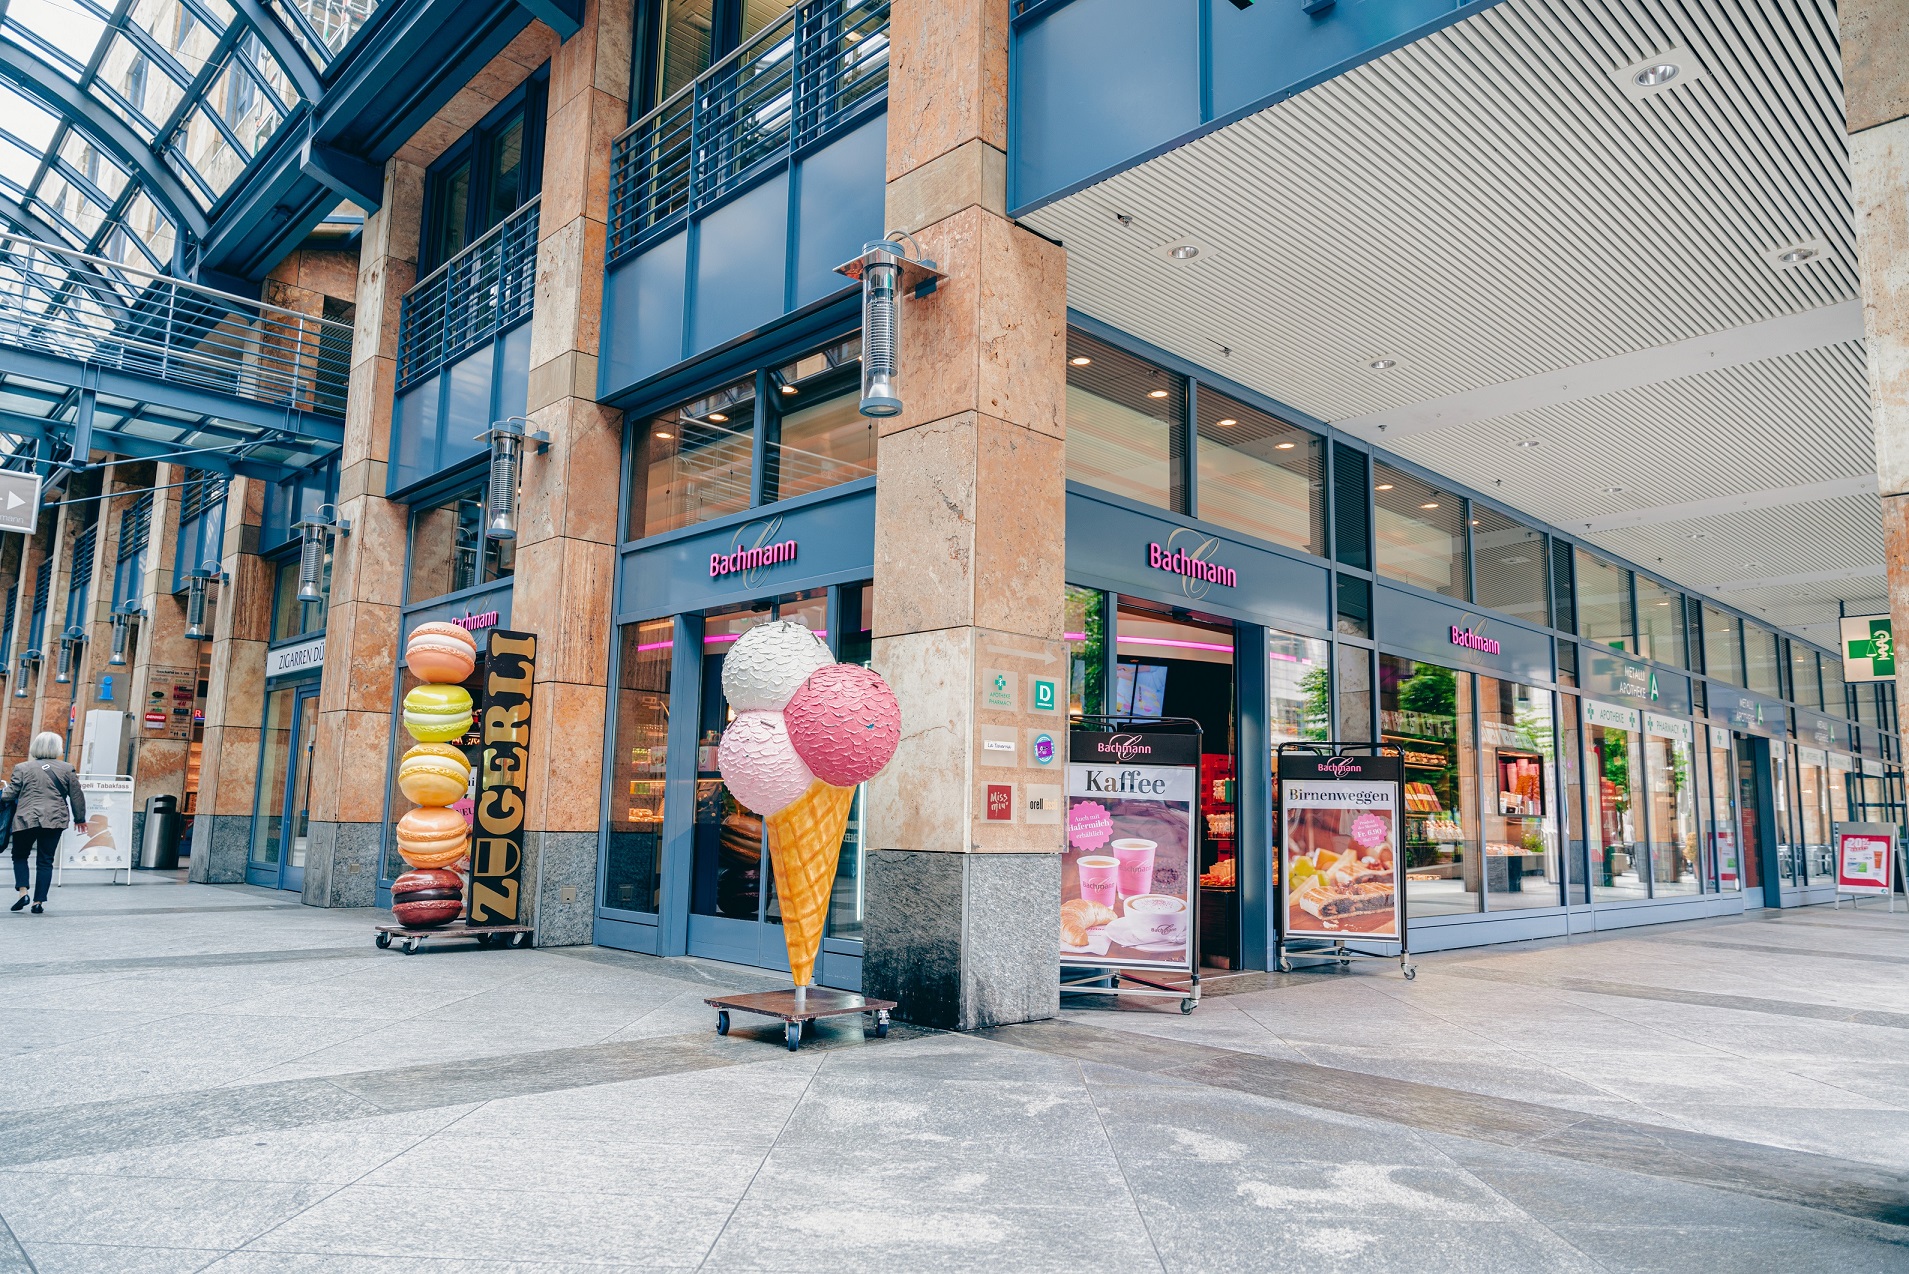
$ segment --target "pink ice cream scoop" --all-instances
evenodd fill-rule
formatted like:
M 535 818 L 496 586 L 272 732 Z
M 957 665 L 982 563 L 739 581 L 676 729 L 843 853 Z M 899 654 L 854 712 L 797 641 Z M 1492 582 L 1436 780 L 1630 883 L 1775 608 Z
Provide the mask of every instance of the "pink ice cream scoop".
M 816 778 L 793 747 L 781 712 L 751 711 L 738 714 L 725 730 L 718 751 L 718 768 L 731 794 L 747 809 L 767 818 L 781 811 L 806 793 Z
M 892 691 L 878 673 L 859 665 L 835 664 L 817 669 L 791 697 L 784 711 L 788 734 L 797 753 L 816 777 L 836 787 L 850 787 L 874 777 L 895 753 L 900 737 L 900 707 Z

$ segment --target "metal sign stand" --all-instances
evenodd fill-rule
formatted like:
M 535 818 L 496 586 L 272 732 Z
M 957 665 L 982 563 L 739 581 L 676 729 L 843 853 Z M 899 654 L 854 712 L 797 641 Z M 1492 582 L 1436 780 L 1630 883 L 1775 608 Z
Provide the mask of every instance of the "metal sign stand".
M 1409 960 L 1407 874 L 1402 836 L 1393 856 L 1399 933 L 1395 945 L 1391 939 L 1375 939 L 1387 946 L 1397 945 L 1397 952 L 1364 950 L 1348 945 L 1358 939 L 1288 938 L 1287 925 L 1289 875 L 1286 864 L 1283 788 L 1275 763 L 1274 784 L 1274 826 L 1280 831 L 1275 851 L 1278 870 L 1276 968 L 1282 972 L 1292 973 L 1292 958 L 1334 962 L 1345 969 L 1355 957 L 1398 961 L 1403 978 L 1414 981 L 1417 967 Z M 1361 742 L 1304 742 L 1280 744 L 1276 755 L 1309 754 L 1324 756 L 1361 755 L 1402 757 L 1400 749 L 1390 744 Z M 1402 783 L 1394 802 L 1401 831 L 1405 812 Z
M 1842 834 L 1851 827 L 1861 825 L 1853 823 L 1831 822 L 1831 841 L 1834 857 L 1834 891 L 1832 901 L 1833 909 L 1840 910 L 1841 901 L 1845 896 L 1849 897 L 1854 909 L 1862 897 L 1872 895 L 1877 891 L 1866 889 L 1845 891 L 1842 884 Z M 1886 893 L 1889 913 L 1893 914 L 1896 891 L 1900 883 L 1909 880 L 1903 873 L 1909 862 L 1905 861 L 1904 844 L 1900 829 L 1892 824 L 1871 825 L 1878 829 L 1887 828 L 1891 846 L 1889 858 L 1896 874 L 1888 883 Z
M 1129 969 L 1073 963 L 1062 957 L 1062 993 L 1113 996 L 1128 995 L 1159 999 L 1179 999 L 1182 1014 L 1190 1014 L 1200 1001 L 1199 924 L 1199 768 L 1196 762 L 1188 848 L 1188 943 L 1190 983 L 1183 987 L 1142 977 Z M 1203 755 L 1203 728 L 1197 720 L 1186 718 L 1087 715 L 1071 718 L 1069 728 L 1086 727 L 1104 732 L 1128 730 L 1162 733 L 1193 733 L 1196 757 Z M 1089 971 L 1072 981 L 1066 976 L 1069 969 Z

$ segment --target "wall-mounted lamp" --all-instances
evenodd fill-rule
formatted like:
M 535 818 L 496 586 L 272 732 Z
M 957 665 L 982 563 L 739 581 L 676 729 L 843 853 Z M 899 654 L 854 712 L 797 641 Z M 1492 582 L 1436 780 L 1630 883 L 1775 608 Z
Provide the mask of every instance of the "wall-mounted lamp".
M 28 683 L 32 667 L 41 661 L 40 651 L 30 650 L 19 657 L 19 675 L 16 679 L 16 685 L 14 694 L 17 699 L 24 699 L 29 696 Z
M 71 685 L 74 660 L 77 651 L 87 640 L 85 629 L 77 624 L 67 628 L 60 637 L 59 662 L 54 684 Z
M 323 579 L 325 557 L 334 537 L 350 534 L 350 522 L 338 518 L 335 505 L 327 504 L 320 506 L 311 519 L 297 523 L 294 528 L 302 535 L 299 572 L 299 586 L 295 599 L 302 604 L 314 604 L 324 600 Z
M 899 414 L 903 408 L 899 387 L 902 299 L 906 293 L 921 297 L 932 291 L 945 276 L 935 268 L 935 262 L 922 256 L 920 245 L 906 232 L 890 231 L 891 238 L 866 244 L 862 255 L 837 268 L 837 272 L 863 283 L 862 369 L 861 415 L 883 418 Z M 904 239 L 915 248 L 912 258 L 898 240 Z
M 207 560 L 199 569 L 188 576 L 188 593 L 187 608 L 188 628 L 183 635 L 186 640 L 201 641 L 207 640 L 209 636 L 204 627 L 208 587 L 213 582 L 226 583 L 227 579 L 220 569 L 216 560 Z
M 539 455 L 548 450 L 549 436 L 545 431 L 527 432 L 530 420 L 522 416 L 512 416 L 493 422 L 487 431 L 477 436 L 478 440 L 488 442 L 491 449 L 485 535 L 492 540 L 509 541 L 516 539 L 515 515 L 523 447 L 526 441 L 537 443 Z
M 107 664 L 111 667 L 124 667 L 127 662 L 125 653 L 128 642 L 131 619 L 145 616 L 145 610 L 132 602 L 126 602 L 112 613 L 113 632 L 111 653 Z

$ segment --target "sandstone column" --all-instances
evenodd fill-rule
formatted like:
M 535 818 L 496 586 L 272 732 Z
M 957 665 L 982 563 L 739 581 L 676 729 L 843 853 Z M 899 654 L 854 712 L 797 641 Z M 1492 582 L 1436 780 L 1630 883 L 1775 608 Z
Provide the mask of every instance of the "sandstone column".
M 187 472 L 182 465 L 161 462 L 154 466 L 152 511 L 143 563 L 137 641 L 129 646 L 127 707 L 133 715 L 128 727 L 133 737 L 130 764 L 135 796 L 134 843 L 143 843 L 145 799 L 167 793 L 176 798 L 183 814 L 190 752 L 190 721 L 181 738 L 173 724 L 174 690 L 182 684 L 196 685 L 200 643 L 186 640 L 186 600 L 173 592 L 173 572 L 177 543 L 181 488 Z M 150 712 L 165 717 L 165 725 L 150 729 L 146 718 Z
M 1882 508 L 1893 628 L 1899 636 L 1909 633 L 1909 10 L 1897 0 L 1848 0 L 1838 9 L 1857 239 L 1863 282 L 1866 357 Z M 1909 677 L 1896 678 L 1898 718 L 1907 720 Z
M 533 428 L 551 435 L 547 454 L 528 453 L 524 465 L 511 627 L 538 634 L 527 791 L 523 888 L 539 946 L 587 944 L 592 940 L 621 448 L 621 413 L 595 403 L 611 142 L 628 122 L 632 16 L 630 0 L 589 0 L 582 30 L 557 49 L 552 59 L 528 399 Z
M 980 764 L 982 731 L 1063 726 L 1063 716 L 1033 713 L 1033 680 L 1050 677 L 1064 693 L 1067 660 L 1063 641 L 1065 258 L 1061 249 L 1005 218 L 1008 0 L 897 0 L 892 10 L 887 207 L 889 226 L 912 231 L 948 277 L 934 294 L 905 302 L 901 371 L 906 411 L 882 426 L 877 502 L 874 663 L 898 693 L 904 716 L 903 744 L 886 773 L 871 786 L 864 988 L 900 1002 L 908 1020 L 961 1030 L 1052 1016 L 1058 1008 L 1059 788 L 1029 793 L 1053 776 Z M 1030 795 L 1053 798 L 1051 814 L 1030 814 Z M 987 697 L 998 674 L 1008 689 Z
M 10 774 L 13 765 L 26 758 L 32 730 L 34 709 L 41 669 L 31 667 L 23 674 L 19 659 L 29 651 L 34 593 L 40 568 L 46 562 L 57 517 L 56 511 L 43 511 L 40 518 L 38 532 L 24 538 L 19 553 L 19 597 L 15 612 L 9 669 L 5 684 L 4 707 L 0 709 L 0 770 Z M 27 697 L 19 697 L 18 692 L 24 684 Z

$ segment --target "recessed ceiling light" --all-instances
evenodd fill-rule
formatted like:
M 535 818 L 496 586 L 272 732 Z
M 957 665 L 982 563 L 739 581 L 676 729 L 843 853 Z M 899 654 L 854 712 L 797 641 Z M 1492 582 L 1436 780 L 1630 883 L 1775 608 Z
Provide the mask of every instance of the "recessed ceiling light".
M 1386 370 L 1396 366 L 1396 360 L 1385 358 L 1370 361 L 1369 367 L 1374 370 Z
M 1435 510 L 1440 507 L 1438 501 L 1422 503 L 1419 507 L 1425 510 Z
M 1217 421 L 1217 426 L 1230 428 L 1236 426 L 1239 422 L 1234 418 L 1224 418 Z
M 1785 251 L 1779 255 L 1779 261 L 1784 264 L 1799 264 L 1815 257 L 1817 253 L 1814 248 L 1804 247 L 1799 247 Z
M 1381 491 L 1388 491 L 1393 489 L 1393 484 L 1387 483 L 1382 484 L 1378 484 L 1375 489 Z
M 1601 494 L 1612 495 L 1621 493 L 1626 489 L 1621 485 L 1611 485 L 1601 488 Z
M 1744 563 L 1744 569 L 1760 569 L 1763 564 L 1757 560 Z
M 1680 69 L 1676 64 L 1668 62 L 1658 62 L 1637 71 L 1632 75 L 1632 81 L 1637 87 L 1648 89 L 1657 88 L 1669 83 L 1678 76 Z
M 1152 251 L 1168 260 L 1178 263 L 1186 263 L 1198 259 L 1204 264 L 1212 255 L 1207 245 L 1190 238 L 1181 238 L 1160 245 Z
M 792 395 L 797 393 L 797 388 L 790 385 L 784 385 L 780 387 L 780 392 L 785 395 Z
M 1791 269 L 1828 259 L 1829 255 L 1826 242 L 1820 238 L 1810 238 L 1784 243 L 1765 251 L 1766 260 L 1775 268 L 1781 270 Z
M 1540 445 L 1540 440 L 1534 439 L 1519 440 L 1515 445 L 1521 449 L 1527 449 L 1534 448 Z
M 1690 52 L 1682 48 L 1671 48 L 1651 55 L 1612 72 L 1613 78 L 1626 95 L 1638 101 L 1668 91 L 1680 90 L 1703 77 L 1703 67 Z
M 672 433 L 660 430 L 655 432 L 654 437 L 661 439 L 670 439 L 673 437 Z
M 1169 254 L 1172 259 L 1179 260 L 1189 260 L 1199 256 L 1199 249 L 1196 245 L 1188 244 L 1182 244 L 1171 249 Z
M 1671 603 L 1666 600 L 1655 602 L 1655 606 L 1664 607 L 1668 607 Z
M 1155 399 L 1160 399 L 1168 396 L 1168 391 L 1164 389 L 1157 389 L 1149 392 L 1148 397 Z
M 709 414 L 708 419 L 720 423 L 726 423 L 729 418 L 726 414 L 718 412 L 713 412 Z
M 1086 366 L 1090 365 L 1092 361 L 1090 357 L 1084 356 L 1076 356 L 1069 360 L 1070 364 L 1074 366 Z
M 1687 538 L 1694 541 L 1708 538 L 1708 533 L 1704 531 L 1695 531 L 1688 534 Z
M 1276 449 L 1283 450 L 1294 449 L 1296 445 L 1295 443 L 1289 441 L 1276 444 Z

